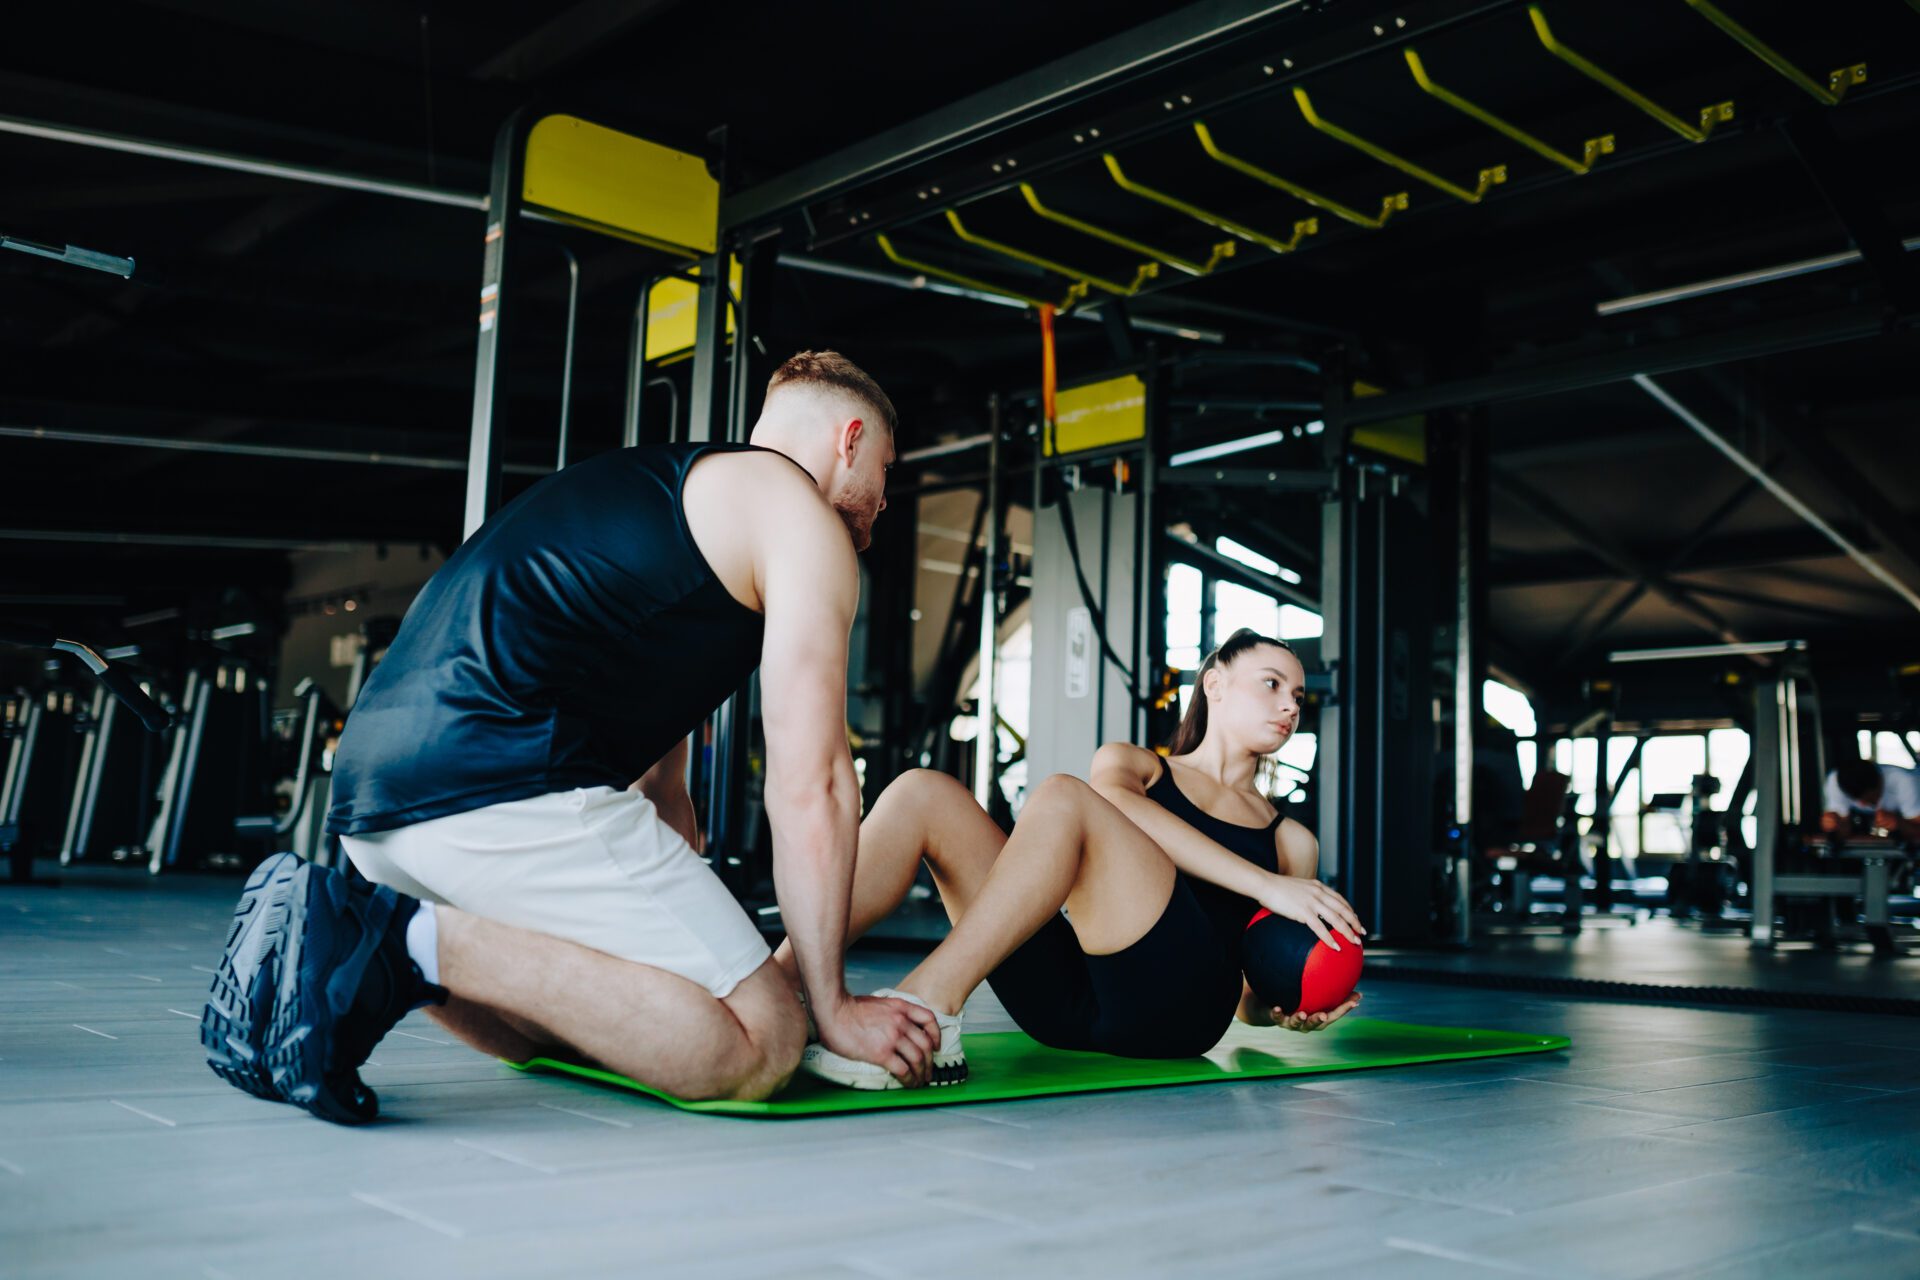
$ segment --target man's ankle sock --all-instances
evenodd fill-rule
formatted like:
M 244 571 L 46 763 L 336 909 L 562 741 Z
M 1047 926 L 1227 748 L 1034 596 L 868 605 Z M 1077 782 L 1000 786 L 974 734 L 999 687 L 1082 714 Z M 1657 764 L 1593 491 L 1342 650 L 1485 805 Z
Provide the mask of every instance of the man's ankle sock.
M 405 943 L 408 954 L 426 983 L 435 985 L 439 983 L 437 916 L 435 904 L 421 900 L 406 927 Z

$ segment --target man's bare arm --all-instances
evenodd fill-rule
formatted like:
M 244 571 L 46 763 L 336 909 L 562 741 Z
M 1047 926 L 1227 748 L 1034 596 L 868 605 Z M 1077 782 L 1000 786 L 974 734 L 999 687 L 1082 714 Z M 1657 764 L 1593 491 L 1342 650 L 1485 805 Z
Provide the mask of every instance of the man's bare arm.
M 938 1033 L 927 1010 L 895 1001 L 850 1001 L 844 985 L 844 960 L 860 812 L 859 784 L 849 750 L 845 721 L 848 642 L 860 585 L 851 542 L 837 516 L 811 491 L 792 493 L 779 487 L 752 517 L 766 533 L 759 541 L 758 564 L 766 620 L 761 669 L 761 701 L 767 748 L 766 805 L 773 836 L 775 892 L 822 1041 L 834 1051 L 882 1065 L 910 1082 L 924 1082 Z

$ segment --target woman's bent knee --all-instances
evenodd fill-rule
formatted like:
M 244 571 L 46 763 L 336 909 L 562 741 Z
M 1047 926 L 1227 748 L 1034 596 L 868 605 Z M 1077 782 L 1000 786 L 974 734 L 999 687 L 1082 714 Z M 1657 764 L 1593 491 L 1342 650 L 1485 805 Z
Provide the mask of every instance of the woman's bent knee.
M 1047 776 L 1034 789 L 1026 802 L 1029 807 L 1038 804 L 1045 808 L 1060 806 L 1080 806 L 1090 799 L 1098 798 L 1098 793 L 1085 781 L 1071 774 L 1060 773 Z
M 952 776 L 932 769 L 916 768 L 901 774 L 889 784 L 876 804 L 889 800 L 913 806 L 936 805 L 963 798 L 971 803 L 973 794 Z

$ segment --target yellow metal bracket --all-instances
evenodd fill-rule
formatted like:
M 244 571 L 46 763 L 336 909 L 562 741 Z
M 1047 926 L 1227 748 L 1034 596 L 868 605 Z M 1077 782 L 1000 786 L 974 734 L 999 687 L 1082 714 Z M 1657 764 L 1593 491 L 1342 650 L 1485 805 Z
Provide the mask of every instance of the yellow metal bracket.
M 1118 296 L 1134 296 L 1146 282 L 1159 275 L 1160 262 L 1152 261 L 1139 264 L 1131 284 L 1124 284 L 1098 276 L 983 236 L 966 228 L 957 211 L 948 209 L 945 216 L 957 236 L 966 242 L 1013 259 L 1051 271 Z
M 1730 121 L 1734 118 L 1734 105 L 1730 100 L 1700 108 L 1698 128 L 1689 124 L 1563 44 L 1554 36 L 1539 5 L 1529 3 L 1528 10 L 1535 33 L 1546 50 L 1583 75 L 1625 100 L 1689 141 L 1701 142 L 1706 140 L 1716 125 Z
M 1325 196 L 1294 183 L 1226 152 L 1218 147 L 1205 123 L 1196 121 L 1194 126 L 1197 137 L 1208 156 L 1225 166 L 1357 225 L 1372 229 L 1382 228 L 1394 211 L 1404 211 L 1408 206 L 1408 195 L 1404 191 L 1391 194 L 1384 198 L 1379 217 L 1371 217 Z
M 1478 204 L 1491 186 L 1505 182 L 1507 174 L 1504 164 L 1479 170 L 1476 189 L 1468 190 L 1402 157 L 1360 137 L 1326 120 L 1316 112 L 1305 89 L 1297 87 L 1292 92 L 1305 121 L 1316 130 L 1377 160 L 1470 204 Z
M 1161 250 L 1045 206 L 1032 186 L 1023 182 L 1018 185 L 1030 208 L 1041 217 L 1098 239 L 1145 255 L 1193 276 L 1206 275 L 1225 258 L 1232 256 L 1236 244 L 1231 239 L 1214 245 L 1210 257 L 1203 263 Z
M 1801 71 L 1788 60 L 1739 24 L 1708 0 L 1685 0 L 1690 7 L 1787 79 L 1825 105 L 1838 105 L 1848 88 L 1865 83 L 1867 76 L 1867 64 L 1859 63 L 1832 71 L 1824 87 Z
M 1012 299 L 1034 307 L 1053 306 L 1063 313 L 1086 294 L 1085 284 L 1077 281 L 1063 302 L 1055 303 L 910 258 L 899 253 L 885 233 L 875 234 L 875 241 L 888 259 L 897 265 L 922 275 L 942 280 L 974 290 Z
M 1318 218 L 1311 218 L 1295 221 L 1291 238 L 1283 241 L 1135 181 L 1127 176 L 1115 156 L 1108 152 L 1102 157 L 1110 175 L 1121 189 L 1173 209 L 1201 222 L 1282 254 L 1295 251 L 1305 237 L 1318 232 Z
M 1453 108 L 1499 132 L 1543 157 L 1580 176 L 1590 172 L 1599 157 L 1615 152 L 1615 138 L 1611 133 L 1588 139 L 1583 143 L 1583 158 L 1577 160 L 1509 122 L 1433 81 L 1415 50 L 1407 46 L 1404 56 L 1415 81 L 1423 91 Z

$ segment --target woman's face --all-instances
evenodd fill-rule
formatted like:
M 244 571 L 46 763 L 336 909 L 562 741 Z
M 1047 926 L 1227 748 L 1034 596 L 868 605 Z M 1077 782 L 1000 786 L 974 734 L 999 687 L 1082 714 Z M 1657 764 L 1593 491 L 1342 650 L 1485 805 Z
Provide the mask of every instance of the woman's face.
M 1297 729 L 1304 690 L 1304 669 L 1294 653 L 1272 645 L 1259 645 L 1240 654 L 1230 665 L 1215 668 L 1205 677 L 1209 699 L 1209 734 L 1225 731 L 1231 744 L 1263 756 L 1278 751 Z

